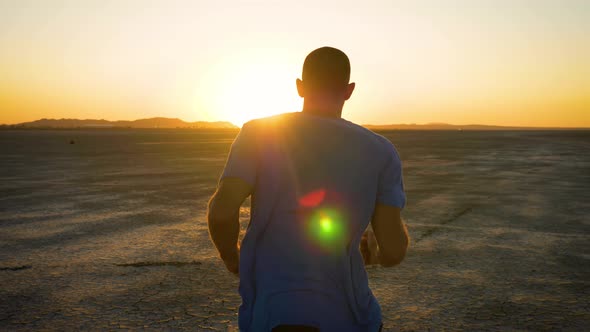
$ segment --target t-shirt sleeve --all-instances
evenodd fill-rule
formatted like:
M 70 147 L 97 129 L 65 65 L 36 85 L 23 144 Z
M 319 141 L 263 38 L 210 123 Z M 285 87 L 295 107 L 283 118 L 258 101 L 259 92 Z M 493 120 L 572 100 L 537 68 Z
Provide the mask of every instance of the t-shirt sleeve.
M 393 145 L 389 144 L 387 151 L 388 155 L 379 176 L 379 180 L 377 198 L 377 202 L 386 205 L 402 208 L 405 206 L 406 200 L 406 196 L 404 190 L 401 161 L 399 156 Z
M 250 123 L 246 123 L 242 128 L 232 144 L 228 158 L 223 172 L 220 179 L 232 177 L 238 177 L 254 187 L 256 181 L 257 171 L 257 145 L 255 131 L 253 127 Z

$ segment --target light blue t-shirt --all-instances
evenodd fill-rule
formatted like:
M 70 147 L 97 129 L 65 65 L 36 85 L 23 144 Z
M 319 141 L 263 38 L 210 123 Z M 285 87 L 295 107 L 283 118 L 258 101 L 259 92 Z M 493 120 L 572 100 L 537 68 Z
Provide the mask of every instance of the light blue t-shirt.
M 359 248 L 361 236 L 368 225 L 377 202 L 402 208 L 405 204 L 401 162 L 395 147 L 389 140 L 349 121 L 296 112 L 250 121 L 243 126 L 232 146 L 222 177 L 238 177 L 255 187 L 252 199 L 251 220 L 240 249 L 240 294 L 243 300 L 239 310 L 239 327 L 241 331 L 269 331 L 277 325 L 313 325 L 323 331 L 377 331 L 381 323 L 381 313 L 379 305 L 368 286 L 368 280 Z

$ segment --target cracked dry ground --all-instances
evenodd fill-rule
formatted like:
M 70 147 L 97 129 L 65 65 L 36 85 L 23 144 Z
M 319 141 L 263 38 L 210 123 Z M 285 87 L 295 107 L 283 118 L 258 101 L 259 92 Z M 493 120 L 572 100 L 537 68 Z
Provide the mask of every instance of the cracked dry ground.
M 208 238 L 205 222 L 205 204 L 214 187 L 235 131 L 36 131 L 0 132 L 0 285 L 0 330 L 106 330 L 129 329 L 166 330 L 235 330 L 237 325 L 237 279 L 224 271 Z M 385 134 L 396 144 L 404 162 L 408 205 L 404 213 L 413 241 L 406 260 L 397 268 L 370 267 L 368 271 L 374 292 L 382 306 L 386 330 L 583 330 L 590 326 L 590 194 L 590 155 L 589 132 L 394 132 Z M 241 214 L 243 228 L 247 222 L 249 210 L 244 208 Z M 76 145 L 66 144 L 74 137 Z

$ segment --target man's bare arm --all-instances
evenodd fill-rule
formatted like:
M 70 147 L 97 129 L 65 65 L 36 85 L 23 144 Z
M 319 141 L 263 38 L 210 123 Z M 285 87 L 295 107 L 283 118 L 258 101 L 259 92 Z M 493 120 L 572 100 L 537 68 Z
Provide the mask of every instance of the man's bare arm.
M 239 223 L 239 211 L 241 206 L 244 201 L 252 192 L 252 186 L 238 178 L 226 178 L 221 180 L 217 190 L 209 202 L 208 211 L 208 224 L 210 236 L 227 268 L 231 273 L 238 274 L 239 270 L 239 257 L 238 238 L 240 226 Z
M 409 238 L 406 227 L 401 219 L 401 209 L 396 207 L 381 204 L 377 204 L 375 208 L 371 223 L 379 249 L 378 261 L 382 266 L 387 267 L 398 265 L 405 257 L 409 243 Z

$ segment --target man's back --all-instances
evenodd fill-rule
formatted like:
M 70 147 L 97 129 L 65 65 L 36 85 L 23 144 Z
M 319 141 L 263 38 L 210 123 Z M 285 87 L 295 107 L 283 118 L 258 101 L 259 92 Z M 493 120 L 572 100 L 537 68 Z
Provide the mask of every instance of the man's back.
M 240 294 L 243 300 L 239 314 L 239 323 L 241 331 L 289 330 L 293 327 L 314 327 L 324 331 L 377 331 L 381 323 L 380 309 L 368 286 L 367 276 L 359 249 L 361 237 L 370 220 L 379 249 L 378 262 L 383 266 L 393 266 L 400 263 L 408 248 L 408 234 L 399 214 L 405 203 L 400 159 L 395 149 L 388 140 L 341 118 L 343 106 L 353 93 L 356 84 L 350 81 L 350 61 L 344 52 L 332 47 L 321 47 L 308 54 L 304 61 L 301 79 L 296 80 L 297 92 L 303 99 L 302 111 L 249 122 L 242 129 L 232 146 L 225 169 L 216 191 L 209 203 L 208 220 L 210 235 L 228 271 L 240 275 Z M 251 221 L 246 234 L 238 248 L 239 210 L 244 200 L 252 195 Z M 368 249 L 370 261 L 375 257 Z
M 240 291 L 243 301 L 240 311 L 240 330 L 268 330 L 277 325 L 310 325 L 324 330 L 355 331 L 376 330 L 381 322 L 380 309 L 368 286 L 367 277 L 359 250 L 360 238 L 370 221 L 376 204 L 381 203 L 402 208 L 405 202 L 399 157 L 392 144 L 382 137 L 340 118 L 329 118 L 297 112 L 253 121 L 246 124 L 234 143 L 222 178 L 238 177 L 253 186 L 251 222 L 241 246 L 240 261 Z

